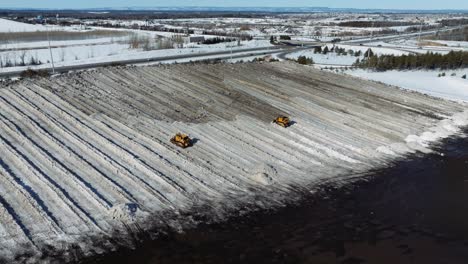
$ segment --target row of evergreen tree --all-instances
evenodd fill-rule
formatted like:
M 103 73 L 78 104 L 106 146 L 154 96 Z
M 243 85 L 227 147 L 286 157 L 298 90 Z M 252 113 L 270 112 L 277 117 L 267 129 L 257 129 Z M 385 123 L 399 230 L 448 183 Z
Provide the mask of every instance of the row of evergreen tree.
M 399 70 L 416 69 L 455 69 L 468 67 L 468 52 L 462 51 L 451 51 L 447 54 L 434 53 L 430 52 L 423 54 L 413 54 L 397 56 L 395 55 L 374 55 L 370 48 L 362 60 L 357 59 L 353 66 L 365 68 L 371 68 L 380 71 L 390 70 L 395 69 Z
M 351 49 L 347 50 L 344 48 L 338 46 L 334 46 L 330 48 L 327 47 L 329 46 L 325 46 L 323 49 L 321 46 L 317 46 L 316 48 L 315 46 L 314 53 L 317 54 L 324 54 L 324 55 L 329 53 L 332 52 L 336 53 L 337 55 L 341 55 L 345 56 L 348 55 L 358 57 L 362 56 L 362 52 L 360 50 L 356 51 L 355 51 Z
M 208 45 L 221 43 L 228 42 L 233 42 L 237 40 L 233 38 L 228 38 L 216 37 L 214 38 L 210 38 L 206 39 L 201 43 L 204 44 Z
M 313 59 L 305 56 L 299 56 L 297 60 L 298 63 L 304 65 L 309 65 L 314 64 L 314 63 Z

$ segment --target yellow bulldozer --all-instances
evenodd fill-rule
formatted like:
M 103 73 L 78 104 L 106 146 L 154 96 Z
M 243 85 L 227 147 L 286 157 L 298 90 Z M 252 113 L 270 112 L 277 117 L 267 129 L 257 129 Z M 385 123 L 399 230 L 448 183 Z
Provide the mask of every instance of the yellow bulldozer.
M 274 121 L 273 119 L 273 123 L 275 123 L 285 128 L 289 127 L 291 124 L 289 117 L 281 116 L 277 117 Z
M 192 146 L 192 141 L 189 136 L 181 133 L 177 133 L 170 141 L 174 144 L 182 148 L 186 148 Z

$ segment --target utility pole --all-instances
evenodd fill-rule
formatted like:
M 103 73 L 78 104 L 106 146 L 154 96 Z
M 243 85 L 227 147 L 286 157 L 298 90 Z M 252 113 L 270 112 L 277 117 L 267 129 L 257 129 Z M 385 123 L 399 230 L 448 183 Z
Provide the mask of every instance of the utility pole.
M 461 39 L 459 40 L 463 40 L 463 30 L 462 23 L 463 19 L 464 18 L 460 19 L 460 22 L 458 27 L 458 31 L 457 30 L 453 30 L 450 32 L 453 32 L 452 37 L 451 36 L 452 41 L 456 40 L 458 39 L 454 38 L 454 35 L 457 35 L 457 32 L 461 32 L 460 33 Z
M 232 32 L 230 41 L 228 41 L 228 42 L 230 46 L 231 51 L 230 49 L 231 52 L 231 62 L 233 59 L 233 45 L 231 43 L 234 38 L 234 32 Z
M 48 43 L 50 56 L 51 60 L 52 69 L 52 73 L 55 74 L 55 68 L 54 64 L 53 55 L 52 51 L 50 38 L 49 33 L 49 28 L 47 27 L 46 31 Z M 46 27 L 47 25 L 47 19 L 46 21 Z
M 233 58 L 233 48 L 232 44 L 230 44 L 231 52 L 231 61 Z
M 418 44 L 420 42 L 422 31 L 423 24 L 423 20 L 422 20 L 417 17 L 416 19 L 421 21 L 419 34 L 418 39 Z
M 370 67 L 370 62 L 371 48 L 368 48 L 367 52 L 368 54 L 367 59 L 369 69 Z
M 369 47 L 367 51 L 368 55 L 367 56 L 368 67 L 370 67 L 370 60 L 371 48 Z M 373 36 L 374 30 L 375 21 L 373 19 L 372 23 L 371 32 L 371 40 L 373 40 Z

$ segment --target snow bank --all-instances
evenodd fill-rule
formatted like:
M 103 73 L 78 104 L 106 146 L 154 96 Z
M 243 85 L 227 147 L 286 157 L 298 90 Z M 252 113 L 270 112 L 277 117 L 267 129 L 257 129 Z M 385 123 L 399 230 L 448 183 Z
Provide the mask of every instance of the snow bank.
M 448 118 L 441 121 L 437 124 L 429 129 L 429 131 L 426 131 L 419 135 L 409 135 L 405 140 L 408 144 L 414 143 L 418 144 L 423 147 L 428 148 L 429 144 L 437 141 L 451 136 L 459 132 L 460 128 L 468 125 L 468 110 L 456 114 Z

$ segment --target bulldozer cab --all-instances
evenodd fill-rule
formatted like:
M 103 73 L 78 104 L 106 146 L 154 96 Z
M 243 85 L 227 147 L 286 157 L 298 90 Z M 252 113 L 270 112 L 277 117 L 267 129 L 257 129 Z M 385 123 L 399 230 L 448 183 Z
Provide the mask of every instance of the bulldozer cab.
M 289 127 L 291 124 L 289 117 L 281 116 L 277 117 L 274 121 L 273 119 L 273 122 L 285 128 Z
M 186 148 L 192 146 L 192 141 L 189 136 L 181 133 L 177 133 L 170 141 L 174 144 L 182 148 Z

